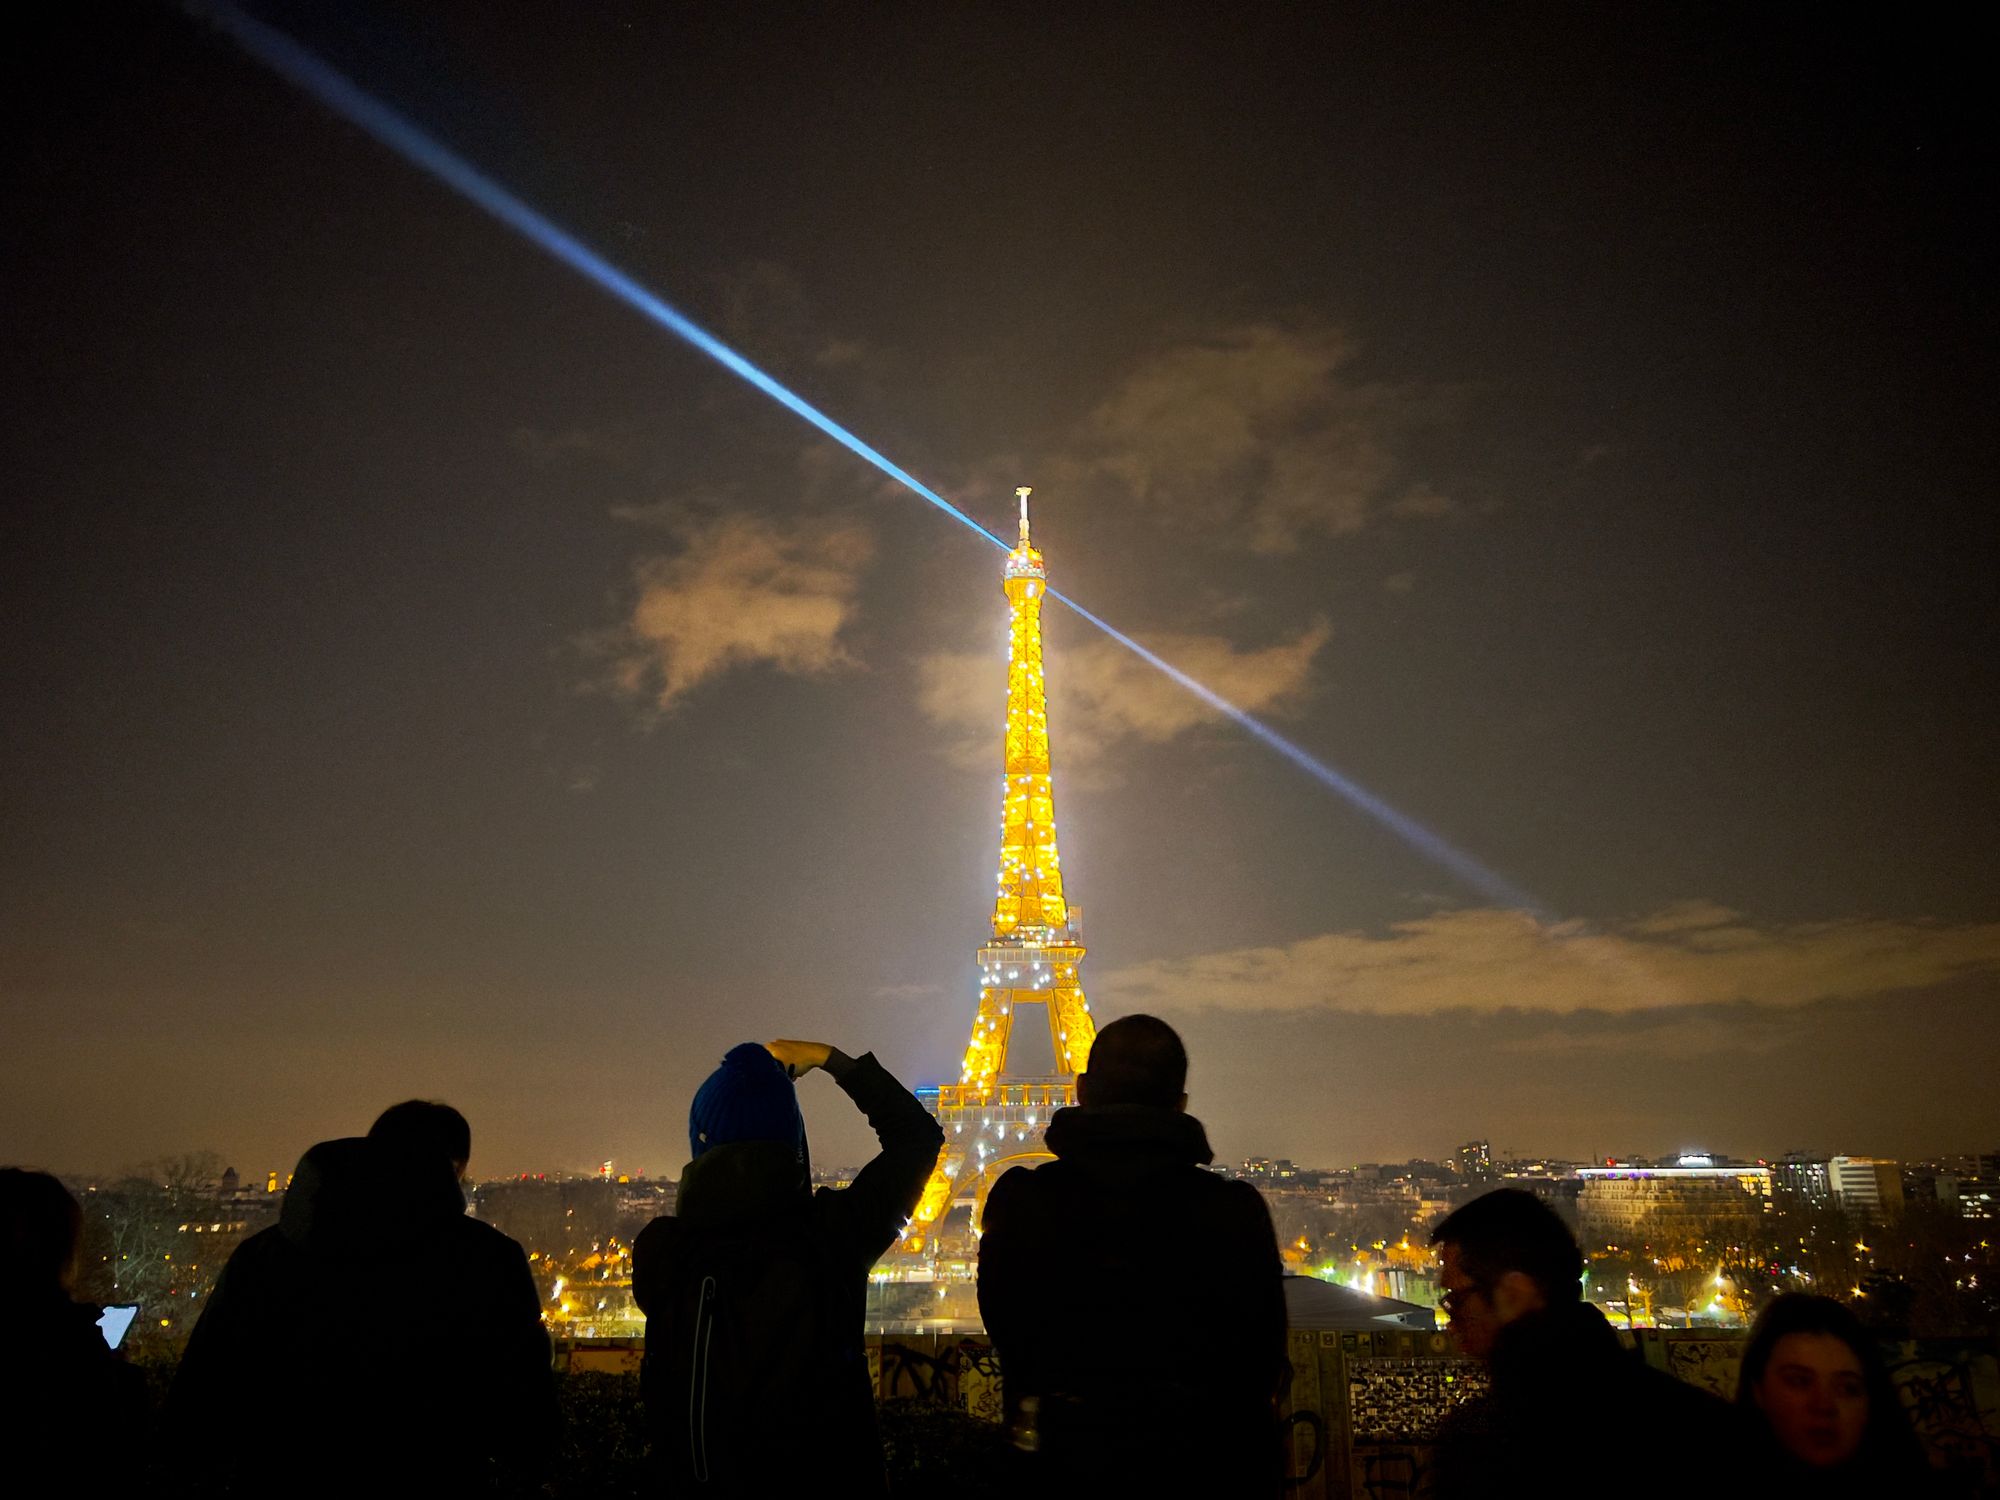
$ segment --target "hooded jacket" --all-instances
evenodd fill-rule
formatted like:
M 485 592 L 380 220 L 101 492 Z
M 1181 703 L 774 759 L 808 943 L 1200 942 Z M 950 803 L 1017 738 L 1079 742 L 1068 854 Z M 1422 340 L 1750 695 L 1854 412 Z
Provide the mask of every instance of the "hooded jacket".
M 474 1495 L 539 1483 L 548 1470 L 558 1426 L 548 1337 L 524 1253 L 515 1241 L 466 1214 L 463 1196 L 447 1163 L 412 1157 L 379 1141 L 349 1137 L 316 1145 L 300 1160 L 276 1225 L 249 1237 L 231 1255 L 195 1327 L 167 1398 L 166 1422 L 182 1439 L 206 1445 L 220 1431 L 255 1434 L 253 1441 L 218 1450 L 239 1455 L 235 1482 L 260 1493 Z
M 835 1051 L 825 1069 L 867 1116 L 882 1148 L 846 1189 L 811 1189 L 803 1146 L 796 1142 L 752 1141 L 713 1146 L 686 1167 L 679 1184 L 675 1215 L 654 1219 L 633 1243 L 633 1294 L 648 1319 L 645 1389 L 656 1457 L 671 1493 L 764 1494 L 788 1492 L 809 1472 L 815 1493 L 881 1495 L 887 1487 L 863 1342 L 868 1270 L 897 1238 L 937 1161 L 943 1132 L 921 1104 L 868 1054 L 855 1060 Z M 691 1282 L 736 1266 L 777 1263 L 778 1271 L 756 1283 L 781 1289 L 766 1307 L 739 1307 L 721 1342 L 740 1341 L 751 1348 L 698 1347 L 735 1371 L 736 1390 L 715 1392 L 717 1418 L 727 1402 L 743 1400 L 753 1380 L 785 1394 L 786 1410 L 766 1412 L 747 1436 L 738 1423 L 692 1421 L 690 1377 L 698 1346 L 687 1302 Z M 729 1446 L 701 1463 L 711 1481 L 694 1480 L 691 1426 L 700 1426 L 703 1442 Z
M 1202 1170 L 1213 1155 L 1199 1120 L 1176 1110 L 1114 1104 L 1065 1108 L 1052 1116 L 1045 1138 L 1055 1162 L 1007 1171 L 993 1186 L 984 1209 L 978 1284 L 980 1310 L 999 1355 L 1007 1401 L 1018 1412 L 1027 1397 L 1039 1408 L 1037 1438 L 1049 1470 L 1088 1488 L 1100 1467 L 1131 1477 L 1134 1464 L 1151 1465 L 1185 1485 L 1199 1475 L 1219 1494 L 1252 1495 L 1275 1490 L 1279 1452 L 1274 1405 L 1288 1378 L 1282 1268 L 1269 1212 L 1254 1187 Z M 1159 1346 L 1142 1352 L 1127 1339 L 1097 1330 L 1110 1322 L 1159 1330 Z
M 1491 1392 L 1458 1408 L 1440 1424 L 1432 1478 L 1434 1500 L 1470 1500 L 1474 1497 L 1594 1497 L 1613 1491 L 1627 1497 L 1734 1496 L 1750 1490 L 1742 1418 L 1729 1404 L 1644 1363 L 1637 1351 L 1626 1349 L 1600 1311 L 1587 1303 L 1573 1302 L 1524 1315 L 1500 1329 L 1490 1360 Z

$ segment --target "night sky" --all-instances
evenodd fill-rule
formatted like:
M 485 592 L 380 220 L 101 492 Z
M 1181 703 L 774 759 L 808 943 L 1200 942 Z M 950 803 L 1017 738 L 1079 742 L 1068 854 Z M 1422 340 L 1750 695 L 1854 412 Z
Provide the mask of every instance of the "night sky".
M 1095 1011 L 1156 1010 L 1190 1041 L 1193 1102 L 1222 1158 L 1269 1153 L 1325 1166 L 1442 1153 L 1472 1135 L 1524 1153 L 1958 1152 L 2000 1145 L 2000 617 L 1996 597 L 1994 137 L 1980 48 L 1950 10 L 1896 12 L 1893 31 L 1743 8 L 624 4 L 262 7 L 280 25 L 994 528 L 1028 482 L 1053 581 L 1537 899 L 1542 921 L 1506 911 L 1060 610 L 1047 625 L 1059 825 Z M 730 1043 L 787 1034 L 873 1051 L 908 1082 L 956 1077 L 994 885 L 1005 611 L 997 552 L 169 6 L 83 7 L 16 41 L 5 214 L 0 882 L 0 1158 L 86 1171 L 204 1146 L 257 1173 L 415 1093 L 455 1101 L 474 1123 L 475 1172 L 680 1168 L 690 1092 Z M 868 1137 L 827 1082 L 803 1085 L 820 1160 L 858 1162 Z

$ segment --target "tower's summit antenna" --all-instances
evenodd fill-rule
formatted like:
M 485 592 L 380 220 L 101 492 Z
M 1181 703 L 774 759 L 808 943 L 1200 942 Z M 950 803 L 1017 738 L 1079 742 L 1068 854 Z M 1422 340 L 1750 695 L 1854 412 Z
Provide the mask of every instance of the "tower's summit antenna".
M 1041 554 L 1034 549 L 1030 536 L 1029 499 L 1033 487 L 1024 485 L 1016 488 L 1019 505 L 1019 541 L 1009 553 L 1005 567 L 1006 578 L 1029 578 L 1045 581 L 1046 573 Z M 1045 590 L 1045 584 L 1040 584 L 1029 592 L 1031 596 Z

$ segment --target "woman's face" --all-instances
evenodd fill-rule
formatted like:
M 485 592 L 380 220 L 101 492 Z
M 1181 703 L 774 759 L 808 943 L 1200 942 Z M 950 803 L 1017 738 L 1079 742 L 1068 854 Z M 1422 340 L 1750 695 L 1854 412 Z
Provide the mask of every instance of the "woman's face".
M 1840 1338 L 1824 1333 L 1792 1333 L 1779 1338 L 1754 1397 L 1780 1444 L 1802 1462 L 1818 1467 L 1834 1466 L 1852 1458 L 1861 1445 L 1869 1417 L 1866 1383 L 1860 1358 Z

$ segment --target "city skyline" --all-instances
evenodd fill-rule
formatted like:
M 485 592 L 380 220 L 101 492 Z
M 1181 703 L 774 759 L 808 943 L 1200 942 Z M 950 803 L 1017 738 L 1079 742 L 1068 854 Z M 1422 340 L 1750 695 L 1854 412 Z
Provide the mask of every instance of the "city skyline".
M 1864 1149 L 1830 1150 L 1799 1146 L 1747 1155 L 1713 1149 L 1705 1144 L 1690 1144 L 1657 1153 L 1622 1151 L 1580 1155 L 1539 1151 L 1479 1139 L 1410 1156 L 1336 1161 L 1300 1161 L 1274 1153 L 1254 1151 L 1233 1159 L 1218 1152 L 1212 1164 L 1217 1171 L 1244 1172 L 1286 1165 L 1306 1174 L 1347 1174 L 1370 1168 L 1385 1170 L 1427 1166 L 1464 1176 L 1453 1158 L 1468 1145 L 1490 1149 L 1490 1177 L 1467 1178 L 1500 1183 L 1524 1167 L 1577 1170 L 1615 1167 L 1645 1172 L 1698 1160 L 1724 1170 L 1733 1167 L 1775 1167 L 1790 1162 L 1826 1162 L 1836 1159 L 1885 1163 L 1919 1173 L 1954 1167 L 1977 1171 L 1980 1161 L 2000 1157 L 1987 1143 L 1903 1158 Z M 550 1163 L 503 1172 L 467 1171 L 467 1186 L 531 1181 L 671 1183 L 684 1163 L 663 1170 L 648 1162 L 604 1158 L 595 1163 Z M 152 1157 L 89 1168 L 53 1163 L 47 1168 L 70 1180 L 88 1184 L 113 1184 L 128 1170 L 148 1167 L 168 1158 L 212 1154 L 218 1170 L 236 1173 L 241 1180 L 269 1179 L 266 1191 L 282 1191 L 289 1181 L 289 1167 L 243 1164 L 225 1152 L 204 1145 L 191 1152 L 161 1152 Z M 816 1180 L 839 1181 L 858 1171 L 859 1161 L 842 1163 L 816 1150 L 811 1169 Z
M 898 12 L 778 21 L 612 6 L 585 19 L 444 5 L 417 19 L 365 6 L 261 13 L 728 339 L 996 531 L 1027 483 L 1053 582 L 1536 900 L 1536 917 L 1498 905 L 1061 610 L 1047 620 L 1052 761 L 1098 1017 L 1154 1010 L 1188 1040 L 1191 1100 L 1222 1160 L 1393 1161 L 1475 1136 L 1553 1156 L 1820 1148 L 1907 1158 L 1993 1149 L 2000 951 L 1990 387 L 1986 123 L 1970 74 L 1928 50 L 1715 12 L 1468 19 L 1449 27 L 1349 16 L 1163 17 L 1140 48 L 1113 19 Z M 911 1085 L 956 1076 L 990 895 L 1005 669 L 998 555 L 182 16 L 66 20 L 40 47 L 9 249 L 8 680 L 0 835 L 0 1154 L 77 1171 L 207 1147 L 260 1174 L 408 1095 L 448 1098 L 472 1118 L 476 1174 L 628 1159 L 673 1176 L 692 1089 L 732 1042 L 801 1033 L 877 1054 Z M 861 1160 L 866 1134 L 811 1083 L 804 1100 L 821 1161 Z

